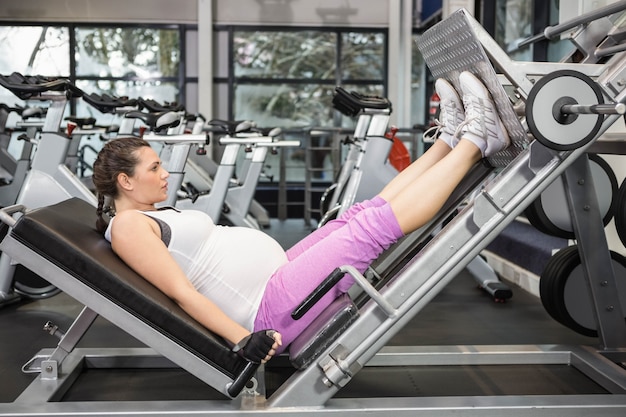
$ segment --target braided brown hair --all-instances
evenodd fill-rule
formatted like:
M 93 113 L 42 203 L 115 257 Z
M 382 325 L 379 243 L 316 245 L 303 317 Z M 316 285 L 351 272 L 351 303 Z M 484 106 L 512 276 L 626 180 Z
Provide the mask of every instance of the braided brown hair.
M 103 234 L 107 226 L 107 221 L 104 219 L 103 214 L 110 211 L 111 207 L 105 207 L 105 198 L 114 199 L 118 196 L 117 181 L 118 174 L 124 173 L 130 176 L 134 175 L 135 168 L 139 161 L 136 151 L 142 147 L 150 147 L 150 144 L 145 140 L 135 137 L 124 137 L 108 141 L 99 152 L 93 166 L 93 181 L 98 199 L 96 229 Z

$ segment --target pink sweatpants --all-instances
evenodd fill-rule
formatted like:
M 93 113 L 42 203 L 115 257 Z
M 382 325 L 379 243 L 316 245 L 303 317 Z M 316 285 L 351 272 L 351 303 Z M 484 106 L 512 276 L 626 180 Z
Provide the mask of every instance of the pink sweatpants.
M 335 268 L 345 265 L 351 265 L 362 272 L 386 249 L 399 239 L 403 234 L 389 204 L 379 196 L 374 199 L 355 204 L 338 219 L 331 221 L 302 240 L 287 251 L 289 262 L 278 269 L 270 279 L 264 293 L 254 326 L 254 331 L 266 329 L 274 329 L 280 332 L 283 338 L 282 352 L 338 295 L 346 292 L 355 282 L 348 274 L 312 308 L 300 320 L 292 320 L 291 313 Z

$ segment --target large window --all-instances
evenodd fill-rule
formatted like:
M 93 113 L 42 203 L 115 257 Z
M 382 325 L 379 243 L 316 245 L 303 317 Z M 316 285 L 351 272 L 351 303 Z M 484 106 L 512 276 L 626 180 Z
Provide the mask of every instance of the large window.
M 562 39 L 558 36 L 548 42 L 538 37 L 532 43 L 520 46 L 521 42 L 542 33 L 547 26 L 557 25 L 562 18 L 567 19 L 575 17 L 581 10 L 574 4 L 556 1 L 520 0 L 482 0 L 483 17 L 482 21 L 488 31 L 502 48 L 516 61 L 545 61 L 554 62 L 564 60 L 576 49 L 569 39 Z M 591 10 L 596 7 L 589 2 Z M 560 10 L 561 6 L 567 10 Z
M 286 139 L 300 139 L 303 146 L 268 158 L 267 176 L 261 180 L 274 187 L 278 178 L 288 182 L 303 182 L 305 166 L 303 154 L 309 129 L 317 127 L 353 128 L 356 120 L 342 115 L 332 108 L 332 99 L 335 86 L 339 85 L 362 93 L 382 96 L 386 95 L 387 29 L 216 26 L 214 33 L 215 45 L 202 45 L 214 58 L 214 118 L 254 120 L 259 127 L 282 127 Z M 184 25 L 124 25 L 62 24 L 44 25 L 0 26 L 0 73 L 67 77 L 84 92 L 183 103 L 189 112 L 197 113 L 198 97 L 204 92 L 198 91 L 197 52 L 201 53 L 197 28 Z M 81 100 L 76 100 L 67 107 L 67 113 L 80 117 L 94 116 L 99 124 L 119 124 L 119 118 L 113 115 L 104 115 Z M 10 104 L 29 105 L 21 102 L 11 92 L 0 88 L 0 101 Z M 316 164 L 329 165 L 328 151 L 324 151 Z M 317 138 L 318 146 L 327 146 L 331 138 Z M 319 180 L 329 180 L 332 176 L 319 174 Z
M 532 61 L 532 52 L 531 48 L 518 49 L 518 43 L 533 35 L 533 0 L 497 0 L 495 39 L 511 57 L 512 59 L 526 61 Z
M 364 93 L 383 95 L 385 90 L 386 32 L 372 32 L 329 30 L 285 30 L 279 31 L 234 29 L 232 40 L 233 56 L 232 74 L 234 97 L 231 114 L 235 118 L 253 119 L 263 126 L 279 125 L 285 127 L 298 127 L 333 126 L 339 123 L 334 118 L 331 102 L 334 88 L 338 84 Z
M 67 27 L 45 26 L 0 26 L 0 74 L 8 75 L 14 72 L 25 74 L 37 74 L 55 77 L 59 76 L 68 77 L 70 73 L 70 52 L 69 31 Z M 9 91 L 0 87 L 0 101 L 9 105 L 18 104 L 23 105 L 22 101 Z
M 70 76 L 70 52 L 69 31 L 67 27 L 45 26 L 0 26 L 0 73 L 7 74 L 14 72 L 19 72 L 25 74 L 44 74 L 50 76 Z
M 0 26 L 0 73 L 7 75 L 15 71 L 27 75 L 41 75 L 51 77 L 67 77 L 87 93 L 107 94 L 121 96 L 150 98 L 162 102 L 180 101 L 182 97 L 181 53 L 184 49 L 181 44 L 180 27 L 91 27 L 76 25 L 63 26 Z M 77 100 L 71 111 L 78 116 L 99 115 L 98 111 Z M 0 100 L 14 102 L 18 99 L 5 90 L 0 92 Z
M 149 98 L 161 103 L 181 100 L 179 86 L 181 54 L 181 43 L 178 29 L 163 28 L 77 27 L 75 31 L 76 46 L 75 51 L 75 75 L 76 85 L 87 92 L 120 96 Z M 91 108 L 85 108 L 88 113 L 92 112 Z
M 163 103 L 184 100 L 185 82 L 189 81 L 183 74 L 181 62 L 184 49 L 180 39 L 183 32 L 182 27 L 145 27 L 85 26 L 79 25 L 57 26 L 0 26 L 0 74 L 7 75 L 16 72 L 26 75 L 39 75 L 49 77 L 66 77 L 87 94 L 94 93 L 150 99 Z M 71 101 L 65 110 L 65 116 L 94 117 L 99 125 L 119 125 L 122 115 L 104 114 L 81 99 Z M 79 148 L 93 150 L 86 153 L 82 161 L 88 168 L 94 160 L 96 151 L 103 145 L 97 134 L 83 136 Z M 46 107 L 47 103 L 29 101 L 25 102 L 6 89 L 0 87 L 0 102 L 10 105 Z M 21 141 L 12 141 L 8 151 L 17 156 L 21 151 Z M 13 127 L 20 117 L 12 112 L 6 125 Z
M 340 85 L 347 89 L 367 94 L 384 96 L 386 88 L 387 35 L 385 30 L 300 29 L 288 28 L 277 29 L 232 27 L 223 29 L 229 36 L 231 66 L 223 77 L 219 77 L 215 80 L 228 85 L 230 101 L 228 117 L 237 120 L 252 120 L 262 127 L 280 127 L 285 130 L 287 139 L 301 140 L 302 148 L 286 150 L 283 155 L 268 156 L 267 175 L 260 181 L 267 182 L 269 178 L 280 178 L 279 167 L 283 167 L 286 181 L 300 183 L 305 180 L 305 154 L 307 147 L 319 149 L 310 153 L 314 181 L 329 181 L 333 176 L 330 150 L 333 134 L 311 137 L 307 134 L 311 128 L 331 128 L 335 127 L 354 128 L 356 119 L 343 116 L 333 109 L 332 102 L 335 86 Z M 285 162 L 281 165 L 278 159 L 282 157 Z

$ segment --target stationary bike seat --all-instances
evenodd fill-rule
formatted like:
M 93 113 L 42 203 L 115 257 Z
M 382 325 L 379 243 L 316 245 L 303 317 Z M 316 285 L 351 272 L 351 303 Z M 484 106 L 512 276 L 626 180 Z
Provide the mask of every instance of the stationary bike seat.
M 12 92 L 21 99 L 25 100 L 30 99 L 36 96 L 49 91 L 65 91 L 69 97 L 80 97 L 84 94 L 80 89 L 71 83 L 68 79 L 62 78 L 54 78 L 39 76 L 25 76 L 16 72 L 14 72 L 8 76 L 0 75 L 0 84 Z
M 233 121 L 218 119 L 212 119 L 207 124 L 210 128 L 208 130 L 218 133 L 226 133 L 231 136 L 233 136 L 238 133 L 252 130 L 253 124 L 242 120 L 233 120 Z
M 146 99 L 140 98 L 139 103 L 141 107 L 146 109 L 151 112 L 159 112 L 166 111 L 179 112 L 185 110 L 183 104 L 164 102 L 166 103 L 160 103 L 152 99 Z
M 160 132 L 170 127 L 177 127 L 180 123 L 180 117 L 176 113 L 169 111 L 163 111 L 150 113 L 146 113 L 138 110 L 134 110 L 124 114 L 124 117 L 141 119 L 147 125 L 155 132 Z
M 117 108 L 124 107 L 132 107 L 137 106 L 137 99 L 130 99 L 127 97 L 118 97 L 112 96 L 105 94 L 100 95 L 95 93 L 90 94 L 83 94 L 83 100 L 103 113 L 113 113 Z
M 96 123 L 96 119 L 92 117 L 83 117 L 69 116 L 64 118 L 66 120 L 73 123 L 74 123 L 80 127 L 81 128 L 83 128 L 95 126 Z
M 361 94 L 353 91 L 349 92 L 342 87 L 336 86 L 332 103 L 335 108 L 345 115 L 353 117 L 357 115 L 364 109 L 391 110 L 392 106 L 390 101 L 388 99 L 378 96 Z

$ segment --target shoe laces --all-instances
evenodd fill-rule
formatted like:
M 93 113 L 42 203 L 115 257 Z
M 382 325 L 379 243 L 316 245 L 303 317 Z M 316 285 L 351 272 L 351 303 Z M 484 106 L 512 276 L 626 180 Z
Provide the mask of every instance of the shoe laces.
M 452 134 L 456 131 L 457 120 L 464 118 L 460 116 L 461 111 L 453 100 L 443 100 L 442 103 L 442 110 L 440 115 L 442 119 L 441 124 L 442 129 L 447 129 L 448 133 Z
M 459 135 L 466 131 L 486 138 L 487 135 L 497 135 L 496 129 L 488 130 L 489 126 L 496 126 L 493 107 L 484 103 L 487 103 L 482 99 L 478 97 L 470 95 L 464 95 L 463 100 L 466 113 L 465 119 L 456 129 L 455 135 L 459 134 Z
M 423 134 L 423 140 L 428 141 L 434 141 L 434 140 L 442 129 L 442 125 L 438 118 L 434 120 L 434 125 L 425 130 Z
M 439 132 L 443 130 L 452 135 L 456 136 L 457 127 L 455 125 L 457 124 L 457 120 L 462 119 L 459 108 L 452 100 L 446 100 L 441 102 L 442 105 L 440 115 L 441 119 L 434 119 L 434 125 L 432 126 L 424 132 L 423 136 L 428 139 L 436 137 L 439 133 Z

